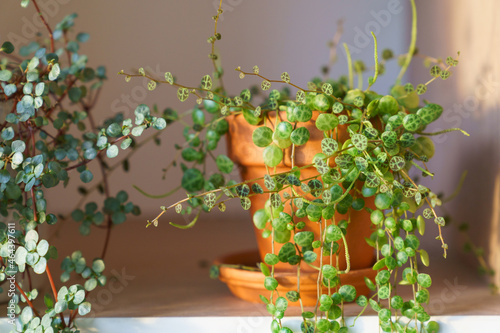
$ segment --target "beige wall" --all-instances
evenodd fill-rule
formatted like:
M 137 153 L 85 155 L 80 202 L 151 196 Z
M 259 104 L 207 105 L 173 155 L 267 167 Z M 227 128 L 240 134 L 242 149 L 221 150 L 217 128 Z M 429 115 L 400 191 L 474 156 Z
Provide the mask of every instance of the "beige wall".
M 102 119 L 120 111 L 131 117 L 136 104 L 145 103 L 151 106 L 156 102 L 162 108 L 172 106 L 182 111 L 193 106 L 194 101 L 183 104 L 177 101 L 175 90 L 162 86 L 148 94 L 143 80 L 134 80 L 127 84 L 123 77 L 115 75 L 121 69 L 132 71 L 140 67 L 149 68 L 161 77 L 165 71 L 173 72 L 180 82 L 196 85 L 202 76 L 213 71 L 208 57 L 209 49 L 206 39 L 213 33 L 213 20 L 217 0 L 149 1 L 120 0 L 116 1 L 88 0 L 38 0 L 42 8 L 47 3 L 48 22 L 53 26 L 68 13 L 79 12 L 74 33 L 84 31 L 91 34 L 91 40 L 82 46 L 81 52 L 88 55 L 92 66 L 106 65 L 109 77 L 96 110 L 97 117 Z M 249 69 L 257 63 L 265 75 L 276 77 L 288 70 L 293 81 L 305 86 L 308 79 L 320 73 L 320 67 L 328 61 L 327 42 L 334 34 L 338 19 L 345 18 L 343 41 L 351 45 L 357 58 L 361 56 L 369 65 L 373 64 L 372 43 L 368 38 L 370 29 L 378 32 L 379 48 L 390 47 L 401 53 L 405 30 L 403 21 L 407 13 L 400 0 L 353 1 L 245 0 L 224 0 L 225 12 L 219 31 L 223 34 L 219 46 L 226 71 L 225 83 L 233 94 L 257 82 L 251 79 L 239 80 L 233 69 L 239 66 Z M 177 186 L 180 173 L 174 169 L 167 180 L 161 180 L 162 169 L 171 159 L 175 152 L 172 143 L 181 141 L 179 127 L 161 135 L 164 146 L 159 149 L 152 144 L 134 157 L 130 174 L 115 173 L 111 178 L 112 194 L 123 188 L 128 190 L 133 201 L 142 204 L 144 218 L 151 218 L 166 201 L 145 199 L 130 186 L 136 184 L 153 193 L 163 193 Z M 0 39 L 14 37 L 23 42 L 34 31 L 42 31 L 32 6 L 23 10 L 16 1 L 2 1 L 0 5 Z M 64 212 L 71 211 L 77 198 L 57 192 L 59 209 Z M 335 75 L 346 72 L 344 55 L 340 54 L 340 60 L 334 71 Z M 386 91 L 393 75 L 380 79 L 379 88 Z M 234 213 L 247 215 L 236 208 Z M 395 67 L 388 68 L 394 74 Z
M 434 160 L 432 165 L 442 180 L 438 186 L 450 193 L 456 185 L 462 171 L 468 169 L 468 176 L 461 194 L 449 204 L 449 211 L 455 218 L 456 223 L 468 222 L 471 226 L 470 236 L 482 246 L 491 248 L 487 259 L 496 270 L 500 272 L 500 137 L 499 133 L 500 119 L 500 25 L 498 21 L 500 10 L 500 2 L 493 0 L 472 1 L 468 0 L 449 0 L 438 2 L 421 2 L 421 15 L 429 17 L 428 23 L 419 26 L 421 52 L 445 58 L 460 51 L 460 63 L 453 75 L 447 82 L 439 82 L 429 95 L 429 99 L 442 101 L 446 111 L 439 124 L 440 128 L 461 127 L 472 135 L 466 138 L 457 132 L 437 137 L 436 154 L 441 156 Z M 414 70 L 414 76 L 420 83 L 428 79 L 427 71 Z M 450 228 L 448 238 L 454 243 L 461 238 Z M 424 39 L 427 35 L 434 37 Z M 497 273 L 497 284 L 500 280 Z

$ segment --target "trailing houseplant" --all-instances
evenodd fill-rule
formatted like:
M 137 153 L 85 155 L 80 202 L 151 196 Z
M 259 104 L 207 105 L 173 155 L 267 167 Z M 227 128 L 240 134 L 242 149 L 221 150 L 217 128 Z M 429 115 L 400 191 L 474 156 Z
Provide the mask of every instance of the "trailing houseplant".
M 6 312 L 14 332 L 78 332 L 75 322 L 77 316 L 86 316 L 91 310 L 90 296 L 94 289 L 104 286 L 107 280 L 104 261 L 108 248 L 112 228 L 126 220 L 127 215 L 140 213 L 139 207 L 128 201 L 128 193 L 111 188 L 107 180 L 110 172 L 122 165 L 127 169 L 129 155 L 114 165 L 109 165 L 107 159 L 118 155 L 119 149 L 136 148 L 145 143 L 135 144 L 133 137 L 141 135 L 146 128 L 164 129 L 166 120 L 143 111 L 141 120 L 134 124 L 120 113 L 100 124 L 94 118 L 98 96 L 107 74 L 104 67 L 92 68 L 87 65 L 89 59 L 79 50 L 89 38 L 88 33 L 75 33 L 74 22 L 77 14 L 70 14 L 53 27 L 47 21 L 36 0 L 22 0 L 20 5 L 36 11 L 45 28 L 45 33 L 17 51 L 11 42 L 5 40 L 0 48 L 0 278 L 2 298 L 7 301 Z M 78 249 L 71 253 L 64 253 L 61 268 L 62 273 L 54 273 L 54 261 L 58 256 L 58 250 L 42 237 L 47 231 L 71 220 L 78 222 L 81 234 L 88 235 L 93 228 L 102 229 L 106 236 L 98 257 L 88 261 Z M 78 202 L 70 217 L 61 217 L 57 210 L 57 197 L 52 200 L 44 198 L 49 189 L 65 187 L 70 182 L 80 183 L 77 191 L 72 194 Z M 88 166 L 94 160 L 102 178 L 97 182 Z M 45 276 L 42 287 L 35 279 L 35 275 Z
M 245 89 L 238 95 L 230 95 L 222 83 L 223 70 L 220 66 L 214 45 L 222 37 L 218 30 L 219 17 L 222 13 L 222 0 L 214 17 L 215 29 L 209 38 L 214 74 L 202 77 L 200 85 L 190 86 L 178 83 L 170 71 L 161 79 L 151 76 L 142 68 L 136 73 L 119 72 L 129 81 L 133 76 L 149 78 L 149 89 L 154 91 L 160 83 L 177 88 L 177 97 L 183 102 L 194 96 L 197 106 L 182 115 L 168 108 L 166 118 L 183 123 L 185 143 L 177 146 L 183 172 L 181 186 L 188 194 L 185 199 L 162 208 L 162 212 L 147 225 L 158 225 L 160 217 L 171 210 L 181 214 L 196 216 L 186 225 L 170 224 L 187 229 L 195 224 L 202 212 L 208 212 L 216 207 L 225 212 L 227 200 L 238 199 L 243 209 L 252 211 L 254 223 L 260 237 L 268 240 L 257 269 L 262 272 L 264 293 L 259 297 L 272 317 L 271 332 L 292 332 L 282 321 L 289 304 L 302 306 L 302 332 L 347 331 L 342 304 L 354 301 L 362 307 L 361 314 L 368 306 L 377 311 L 382 331 L 434 332 L 438 325 L 429 318 L 424 306 L 429 300 L 430 275 L 422 272 L 420 267 L 429 265 L 429 255 L 420 245 L 420 239 L 429 223 L 434 225 L 445 256 L 448 247 L 441 232 L 446 220 L 436 212 L 442 201 L 430 189 L 417 183 L 413 175 L 434 176 L 425 164 L 434 154 L 433 135 L 461 129 L 450 129 L 436 133 L 430 132 L 426 127 L 439 118 L 444 108 L 421 99 L 430 84 L 437 79 L 447 79 L 458 62 L 458 58 L 448 57 L 445 61 L 428 58 L 431 75 L 428 82 L 414 86 L 409 83 L 403 84 L 402 79 L 416 51 L 416 16 L 415 1 L 411 0 L 413 16 L 412 37 L 408 53 L 400 57 L 401 70 L 388 94 L 380 94 L 370 89 L 382 71 L 382 64 L 394 57 L 390 51 L 383 51 L 381 61 L 374 34 L 374 68 L 369 70 L 362 62 L 352 62 L 348 47 L 344 44 L 348 62 L 348 76 L 337 79 L 314 79 L 304 87 L 297 85 L 285 71 L 279 79 L 270 79 L 261 74 L 257 65 L 252 70 L 236 69 L 241 79 L 251 76 L 260 78 L 260 88 Z M 344 283 L 344 278 L 354 270 L 352 263 L 358 259 L 367 262 L 371 273 L 362 280 L 372 295 L 360 294 L 353 285 Z M 313 311 L 306 311 L 301 286 L 304 272 L 315 272 L 317 287 Z M 296 273 L 296 283 L 292 288 L 284 289 L 278 276 L 283 267 Z M 214 151 L 221 137 L 229 132 L 229 154 L 215 155 Z M 227 177 L 233 170 L 236 163 L 242 167 L 243 181 L 237 182 Z M 410 288 L 412 297 L 404 300 L 398 291 L 402 288 Z M 218 171 L 209 174 L 205 164 L 214 161 Z M 371 248 L 353 256 L 353 249 L 365 246 Z M 365 82 L 362 74 L 370 70 L 374 74 Z M 216 276 L 223 267 L 215 266 L 211 272 Z M 272 89 L 276 83 L 283 85 L 281 90 Z M 140 105 L 137 110 L 139 116 L 146 105 Z M 353 230 L 361 231 L 361 236 L 352 236 Z M 358 78 L 358 88 L 354 87 L 355 73 Z M 249 141 L 253 142 L 255 149 L 249 149 Z

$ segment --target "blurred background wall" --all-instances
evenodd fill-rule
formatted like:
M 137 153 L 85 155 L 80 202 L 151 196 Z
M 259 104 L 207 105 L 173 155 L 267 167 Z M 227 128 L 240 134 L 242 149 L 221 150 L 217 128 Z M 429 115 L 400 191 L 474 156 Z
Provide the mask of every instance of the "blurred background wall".
M 418 7 L 421 20 L 419 26 L 419 47 L 422 53 L 443 58 L 455 55 L 460 50 L 460 63 L 450 78 L 445 82 L 437 82 L 426 98 L 439 101 L 445 110 L 435 130 L 459 126 L 471 134 L 470 138 L 455 132 L 436 137 L 436 157 L 432 162 L 432 167 L 439 175 L 439 183 L 435 182 L 437 187 L 451 194 L 464 169 L 469 172 L 461 192 L 447 207 L 448 212 L 453 216 L 455 225 L 466 222 L 470 225 L 469 235 L 478 244 L 488 250 L 485 258 L 496 272 L 496 285 L 500 282 L 500 192 L 500 25 L 498 21 L 500 10 L 500 2 L 495 0 L 447 0 L 445 1 L 418 1 Z M 448 241 L 455 250 L 460 251 L 460 243 L 463 239 L 455 227 L 448 229 Z M 425 82 L 428 77 L 427 71 L 413 66 L 412 79 L 416 82 Z M 471 260 L 466 255 L 463 260 Z
M 499 3 L 494 0 L 446 0 L 442 1 L 418 1 L 419 15 L 419 53 L 444 58 L 461 50 L 460 64 L 448 82 L 434 82 L 426 98 L 444 105 L 447 114 L 436 127 L 461 127 L 471 133 L 471 139 L 454 132 L 438 137 L 437 155 L 442 155 L 431 162 L 430 167 L 438 176 L 439 180 L 427 182 L 436 191 L 453 192 L 462 170 L 469 169 L 469 175 L 462 192 L 451 204 L 448 210 L 459 222 L 468 220 L 474 227 L 473 238 L 498 249 L 498 227 L 500 194 L 498 112 L 500 72 L 498 63 L 499 27 L 494 15 L 500 12 Z M 123 77 L 115 74 L 120 70 L 133 71 L 141 66 L 160 77 L 167 71 L 173 72 L 181 83 L 197 84 L 203 75 L 212 73 L 207 39 L 213 32 L 213 16 L 218 0 L 160 0 L 140 1 L 126 0 L 114 1 L 38 0 L 52 27 L 66 15 L 76 11 L 79 15 L 74 32 L 88 32 L 92 37 L 80 50 L 89 57 L 91 66 L 105 65 L 108 70 L 108 79 L 97 107 L 98 118 L 102 120 L 120 111 L 130 118 L 137 103 L 156 104 L 162 109 L 168 106 L 183 111 L 193 106 L 194 100 L 183 104 L 177 101 L 175 90 L 161 85 L 153 92 L 147 92 L 146 81 L 137 79 L 125 84 Z M 225 10 L 219 29 L 223 37 L 218 46 L 226 72 L 224 80 L 230 92 L 235 93 L 257 82 L 251 78 L 240 80 L 232 69 L 238 66 L 250 70 L 256 63 L 267 77 L 276 77 L 288 70 L 294 82 L 304 87 L 311 77 L 320 74 L 320 69 L 329 59 L 328 43 L 335 33 L 338 21 L 344 18 L 344 31 L 341 41 L 350 45 L 354 58 L 363 59 L 369 67 L 373 64 L 373 45 L 369 31 L 376 32 L 380 50 L 391 47 L 397 55 L 406 51 L 409 38 L 410 8 L 408 0 L 354 0 L 350 1 L 330 0 L 302 1 L 296 0 L 223 0 Z M 161 180 L 162 170 L 176 153 L 171 144 L 181 140 L 181 127 L 167 129 L 161 137 L 164 147 L 150 145 L 132 158 L 130 173 L 117 172 L 111 177 L 112 193 L 126 188 L 134 203 L 140 204 L 143 210 L 141 221 L 157 215 L 158 207 L 183 197 L 182 193 L 165 200 L 152 200 L 143 197 L 131 187 L 133 183 L 156 195 L 177 187 L 180 171 L 172 169 L 166 180 Z M 44 32 L 32 8 L 21 9 L 18 1 L 3 1 L 0 5 L 0 40 L 10 39 L 18 48 L 37 32 Z M 387 72 L 374 87 L 379 92 L 387 92 L 399 70 L 394 62 L 387 66 Z M 417 58 L 406 81 L 426 82 L 430 75 Z M 59 192 L 50 194 L 59 198 L 57 210 L 69 214 L 78 198 Z M 339 59 L 332 73 L 332 77 L 347 73 L 344 53 L 339 48 Z M 234 207 L 220 217 L 249 219 L 248 214 Z M 452 228 L 444 232 L 452 249 L 459 237 Z M 499 259 L 492 250 L 490 260 L 498 266 Z M 78 185 L 75 180 L 66 191 L 70 191 Z M 429 237 L 438 250 L 440 245 Z M 241 227 L 252 230 L 249 223 Z

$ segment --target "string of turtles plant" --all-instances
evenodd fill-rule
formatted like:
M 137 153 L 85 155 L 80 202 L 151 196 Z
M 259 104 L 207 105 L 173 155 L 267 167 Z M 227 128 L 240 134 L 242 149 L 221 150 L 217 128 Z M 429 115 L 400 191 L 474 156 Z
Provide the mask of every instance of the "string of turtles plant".
M 401 80 L 416 51 L 416 8 L 412 0 L 413 19 L 412 38 L 408 53 L 402 57 L 402 69 L 390 94 L 381 95 L 371 90 L 381 71 L 375 35 L 374 75 L 368 79 L 368 88 L 363 90 L 363 73 L 367 68 L 360 62 L 352 62 L 348 47 L 344 45 L 348 56 L 349 76 L 338 80 L 312 80 L 305 89 L 294 83 L 285 71 L 278 80 L 262 76 L 257 65 L 250 72 L 237 67 L 240 78 L 252 76 L 262 79 L 260 89 L 269 94 L 259 102 L 250 88 L 230 97 L 221 85 L 215 86 L 210 75 L 204 75 L 199 86 L 189 86 L 178 83 L 169 71 L 163 79 L 155 78 L 140 69 L 138 74 L 119 72 L 129 80 L 133 77 L 147 77 L 151 91 L 159 84 L 167 84 L 177 88 L 177 98 L 184 103 L 191 95 L 196 98 L 197 106 L 187 114 L 192 114 L 193 125 L 185 124 L 185 144 L 177 146 L 184 161 L 180 165 L 183 171 L 181 186 L 188 194 L 186 198 L 162 209 L 161 213 L 147 224 L 157 226 L 160 217 L 172 208 L 181 215 L 196 212 L 195 218 L 186 225 L 170 224 L 182 228 L 193 227 L 202 212 L 217 207 L 224 212 L 227 200 L 238 199 L 245 211 L 251 207 L 251 197 L 261 195 L 269 197 L 266 207 L 257 211 L 252 218 L 255 226 L 262 231 L 262 237 L 271 237 L 273 246 L 258 267 L 265 276 L 264 286 L 270 294 L 260 296 L 272 318 L 271 332 L 292 332 L 282 321 L 289 304 L 297 302 L 302 306 L 302 332 L 344 332 L 348 330 L 343 313 L 344 303 L 354 301 L 361 307 L 360 316 L 369 305 L 377 313 L 382 331 L 435 332 L 440 326 L 431 319 L 424 306 L 430 299 L 428 288 L 432 285 L 431 275 L 421 272 L 421 265 L 429 266 L 429 255 L 420 245 L 420 238 L 424 233 L 429 220 L 437 226 L 437 239 L 441 242 L 445 258 L 448 246 L 441 233 L 446 220 L 435 211 L 442 201 L 428 187 L 415 183 L 411 175 L 415 169 L 424 176 L 434 176 L 426 164 L 434 154 L 434 145 L 429 137 L 452 131 L 464 131 L 455 128 L 433 133 L 426 130 L 427 126 L 437 120 L 443 111 L 441 106 L 426 101 L 420 106 L 420 98 L 431 83 L 439 78 L 445 80 L 451 75 L 450 69 L 458 64 L 458 58 L 449 57 L 444 61 L 436 60 L 430 70 L 431 79 L 415 88 L 412 84 L 401 85 Z M 376 251 L 375 281 L 365 278 L 366 285 L 373 291 L 372 296 L 357 295 L 354 286 L 341 284 L 339 275 L 350 271 L 350 258 L 345 236 L 349 231 L 350 219 L 337 221 L 334 213 L 349 214 L 354 210 L 367 210 L 370 214 L 373 232 L 367 241 Z M 259 178 L 236 182 L 223 176 L 233 171 L 234 163 L 224 153 L 214 157 L 212 152 L 221 136 L 228 131 L 227 116 L 242 115 L 248 123 L 256 126 L 252 136 L 253 145 L 263 148 L 263 158 L 267 173 Z M 300 292 L 300 268 L 303 261 L 318 271 L 318 300 L 314 311 L 304 311 Z M 322 133 L 321 150 L 305 165 L 295 165 L 295 149 L 307 143 L 312 133 L 304 125 L 314 117 L 315 129 Z M 298 289 L 281 295 L 277 289 L 279 284 L 275 276 L 275 267 L 281 261 L 297 268 Z M 282 163 L 286 148 L 291 148 L 290 167 L 286 172 L 277 172 L 276 167 Z M 217 21 L 222 11 L 219 5 L 215 33 L 207 41 L 212 44 L 211 60 L 217 59 L 212 45 L 222 37 L 217 31 Z M 303 230 L 308 223 L 320 225 L 320 235 L 317 239 L 312 232 Z M 206 166 L 207 160 L 214 160 L 219 172 L 209 175 Z M 343 270 L 336 259 L 344 247 L 347 267 Z M 405 299 L 397 293 L 404 285 L 412 290 L 410 298 Z M 305 179 L 300 172 L 314 167 L 318 173 Z M 367 207 L 364 199 L 374 197 L 375 207 Z M 348 133 L 348 139 L 341 141 L 339 135 L 340 128 Z M 383 61 L 393 58 L 390 51 L 383 51 Z M 219 65 L 214 62 L 217 78 L 223 73 Z M 283 90 L 271 89 L 274 84 L 285 85 Z M 275 252 L 275 243 L 284 244 L 279 252 Z M 358 77 L 358 88 L 354 88 L 354 74 Z M 319 266 L 311 265 L 320 256 Z M 330 257 L 330 264 L 325 264 L 323 259 Z M 290 206 L 290 214 L 284 211 L 285 206 Z M 290 92 L 291 88 L 297 90 L 294 97 Z M 258 184 L 259 179 L 264 181 L 264 188 Z M 271 121 L 271 115 L 276 115 L 276 122 Z M 297 221 L 307 217 L 307 222 Z M 212 272 L 217 275 L 217 266 Z
M 74 318 L 87 315 L 91 310 L 89 294 L 107 282 L 104 262 L 113 226 L 123 223 L 130 214 L 136 215 L 140 213 L 139 207 L 128 201 L 128 195 L 124 190 L 114 194 L 108 182 L 109 174 L 120 165 L 127 169 L 129 158 L 138 147 L 157 138 L 156 134 L 136 145 L 134 138 L 139 136 L 149 127 L 164 129 L 170 120 L 166 113 L 155 117 L 148 108 L 137 109 L 135 122 L 118 114 L 99 125 L 95 119 L 96 105 L 106 74 L 105 67 L 91 68 L 86 55 L 80 53 L 80 46 L 90 38 L 87 33 L 74 34 L 74 22 L 76 14 L 69 15 L 53 28 L 49 25 L 35 0 L 21 0 L 21 7 L 34 7 L 46 29 L 46 36 L 41 36 L 19 50 L 19 55 L 14 54 L 14 45 L 7 40 L 0 47 L 0 216 L 0 293 L 8 295 L 7 315 L 14 332 L 78 332 Z M 82 235 L 88 235 L 93 227 L 105 230 L 106 236 L 100 256 L 89 262 L 78 249 L 63 259 L 59 284 L 50 263 L 59 256 L 57 249 L 41 236 L 43 230 L 61 220 L 50 200 L 45 199 L 46 189 L 66 187 L 76 172 L 84 185 L 93 181 L 94 176 L 89 167 L 90 161 L 96 161 L 102 177 L 92 188 L 78 187 L 82 197 L 71 214 L 72 219 L 80 224 L 79 230 Z M 46 275 L 50 291 L 42 297 L 32 281 L 34 275 Z M 120 146 L 123 150 L 129 148 L 131 152 L 115 165 L 109 166 L 106 159 L 117 157 Z M 87 196 L 97 189 L 104 197 L 101 202 L 89 201 Z M 71 279 L 78 279 L 85 282 L 69 284 Z

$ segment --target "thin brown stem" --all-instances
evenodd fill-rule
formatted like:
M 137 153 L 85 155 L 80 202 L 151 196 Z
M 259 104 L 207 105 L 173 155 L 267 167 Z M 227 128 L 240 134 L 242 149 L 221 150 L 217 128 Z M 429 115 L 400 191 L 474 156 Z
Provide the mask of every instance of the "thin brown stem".
M 104 189 L 104 192 L 106 199 L 110 198 L 110 193 L 108 179 L 105 164 L 102 156 L 98 153 L 97 157 L 102 176 L 102 180 Z M 102 253 L 101 255 L 101 259 L 104 259 L 107 251 L 111 234 L 112 222 L 111 215 L 107 213 L 107 228 L 105 241 Z M 88 107 L 84 109 L 87 112 L 89 121 L 94 132 L 95 132 L 97 128 L 91 112 Z M 122 137 L 114 141 L 117 142 L 122 140 L 126 137 L 122 135 Z
M 33 311 L 34 313 L 37 317 L 41 317 L 40 315 L 32 303 L 28 298 L 27 296 L 21 287 L 20 287 L 16 281 L 14 281 L 14 283 L 16 287 L 25 299 L 28 304 Z
M 40 17 L 40 18 L 47 29 L 48 30 L 51 46 L 51 52 L 54 53 L 55 51 L 54 41 L 52 29 L 51 29 L 43 15 L 37 3 L 37 0 L 32 0 L 35 7 Z

